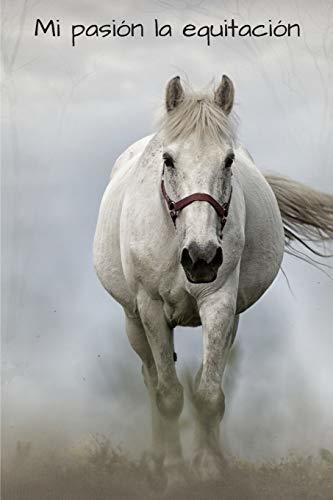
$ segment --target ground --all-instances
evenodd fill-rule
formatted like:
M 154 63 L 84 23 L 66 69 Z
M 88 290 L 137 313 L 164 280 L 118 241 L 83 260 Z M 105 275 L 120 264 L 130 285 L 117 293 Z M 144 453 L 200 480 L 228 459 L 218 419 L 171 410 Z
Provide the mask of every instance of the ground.
M 62 457 L 57 453 L 34 454 L 32 445 L 28 443 L 17 443 L 15 455 L 10 461 L 3 457 L 2 490 L 1 499 L 6 500 L 74 500 L 145 499 L 150 500 L 162 498 L 168 500 L 186 499 L 261 500 L 296 500 L 333 499 L 333 455 L 329 450 L 321 449 L 316 457 L 304 457 L 290 456 L 278 463 L 253 464 L 230 458 L 219 482 L 198 483 L 188 472 L 187 483 L 182 489 L 165 492 L 163 476 L 150 476 L 144 455 L 139 459 L 132 459 L 119 448 L 114 449 L 108 439 L 95 435 L 88 444 L 79 450 L 69 451 L 67 456 Z

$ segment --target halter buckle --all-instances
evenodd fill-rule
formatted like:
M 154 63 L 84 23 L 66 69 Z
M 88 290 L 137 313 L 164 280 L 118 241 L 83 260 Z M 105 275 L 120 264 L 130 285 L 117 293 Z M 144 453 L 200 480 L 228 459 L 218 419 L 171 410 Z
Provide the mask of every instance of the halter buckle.
M 175 227 L 176 225 L 176 221 L 178 214 L 178 212 L 174 210 L 170 210 L 170 212 L 169 212 L 174 225 Z M 173 205 L 174 207 L 174 204 Z

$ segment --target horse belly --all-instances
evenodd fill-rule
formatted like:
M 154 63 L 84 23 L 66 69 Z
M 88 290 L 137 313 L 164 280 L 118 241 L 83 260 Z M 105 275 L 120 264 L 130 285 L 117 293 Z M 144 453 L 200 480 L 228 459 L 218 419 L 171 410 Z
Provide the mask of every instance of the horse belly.
M 255 303 L 271 285 L 279 271 L 284 251 L 284 231 L 280 211 L 273 192 L 259 171 L 255 170 L 252 177 L 247 183 L 248 190 L 244 189 L 246 204 L 245 244 L 241 260 L 238 297 L 237 302 L 237 312 L 240 313 Z
M 239 313 L 248 308 L 256 302 L 270 286 L 274 280 L 280 268 L 283 254 L 283 248 L 284 242 L 283 237 L 273 231 L 267 231 L 267 242 L 260 244 L 253 244 L 253 242 L 247 242 L 244 249 L 241 262 L 239 285 L 237 304 L 237 312 Z M 276 244 L 272 243 L 275 239 Z
M 106 190 L 101 204 L 94 241 L 94 248 L 93 250 L 95 271 L 102 285 L 114 299 L 130 312 L 135 311 L 135 300 L 126 282 L 122 266 L 120 246 L 120 232 L 119 230 L 122 205 L 122 196 L 120 186 L 112 180 Z

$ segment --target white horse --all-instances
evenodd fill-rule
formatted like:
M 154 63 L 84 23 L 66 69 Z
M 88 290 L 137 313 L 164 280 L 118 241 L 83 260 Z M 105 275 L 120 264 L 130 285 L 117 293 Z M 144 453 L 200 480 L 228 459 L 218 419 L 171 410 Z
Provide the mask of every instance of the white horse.
M 237 143 L 231 117 L 234 98 L 234 87 L 229 77 L 224 77 L 212 96 L 184 92 L 178 76 L 168 83 L 166 91 L 166 112 L 157 134 L 142 139 L 127 149 L 116 162 L 101 204 L 94 244 L 94 262 L 97 274 L 103 286 L 123 307 L 126 317 L 126 330 L 130 343 L 142 360 L 144 380 L 151 398 L 153 451 L 152 459 L 163 465 L 168 481 L 177 481 L 182 474 L 182 454 L 178 423 L 183 406 L 183 389 L 176 374 L 173 331 L 176 326 L 203 326 L 203 361 L 192 388 L 192 400 L 196 414 L 195 453 L 193 464 L 201 478 L 220 477 L 223 462 L 219 442 L 219 426 L 225 407 L 221 383 L 227 360 L 237 329 L 239 314 L 256 302 L 269 287 L 279 271 L 286 243 L 296 238 L 307 246 L 304 240 L 323 240 L 333 237 L 333 198 L 284 178 L 263 176 L 245 149 Z

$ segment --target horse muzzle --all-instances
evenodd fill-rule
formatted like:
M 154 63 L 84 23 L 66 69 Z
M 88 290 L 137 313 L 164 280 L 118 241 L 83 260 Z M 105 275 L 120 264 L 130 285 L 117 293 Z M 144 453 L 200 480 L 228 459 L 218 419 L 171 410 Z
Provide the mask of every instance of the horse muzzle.
M 184 247 L 181 254 L 181 264 L 188 280 L 192 283 L 208 283 L 212 282 L 216 279 L 218 270 L 223 261 L 223 256 L 222 247 L 210 242 L 203 246 L 199 246 L 196 242 L 191 242 L 188 246 Z

